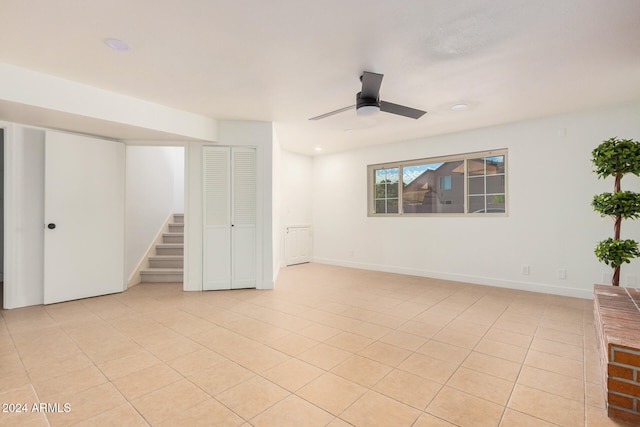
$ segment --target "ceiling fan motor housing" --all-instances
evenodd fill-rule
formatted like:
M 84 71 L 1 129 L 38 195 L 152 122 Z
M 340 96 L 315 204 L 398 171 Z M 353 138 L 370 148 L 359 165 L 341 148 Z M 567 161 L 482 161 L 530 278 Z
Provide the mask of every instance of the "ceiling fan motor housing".
M 380 103 L 379 99 L 361 97 L 361 92 L 358 92 L 356 96 L 356 108 L 357 110 L 363 107 L 375 107 L 380 108 Z

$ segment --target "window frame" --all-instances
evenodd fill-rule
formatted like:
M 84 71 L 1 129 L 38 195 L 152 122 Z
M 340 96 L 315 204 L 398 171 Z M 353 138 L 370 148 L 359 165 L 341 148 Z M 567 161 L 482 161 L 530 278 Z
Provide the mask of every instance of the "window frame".
M 451 155 L 381 163 L 367 165 L 367 217 L 431 217 L 435 216 L 456 217 L 507 217 L 509 213 L 508 180 L 508 149 L 504 148 L 484 151 L 473 152 Z M 404 212 L 402 184 L 404 167 L 427 164 L 453 162 L 463 161 L 463 180 L 464 184 L 463 197 L 463 206 L 464 212 L 452 213 Z M 504 159 L 504 212 L 469 212 L 469 180 L 468 161 L 480 158 L 497 157 L 502 155 Z M 398 213 L 375 213 L 375 171 L 381 169 L 388 169 L 390 168 L 398 168 Z M 498 176 L 501 174 L 494 174 L 485 176 Z

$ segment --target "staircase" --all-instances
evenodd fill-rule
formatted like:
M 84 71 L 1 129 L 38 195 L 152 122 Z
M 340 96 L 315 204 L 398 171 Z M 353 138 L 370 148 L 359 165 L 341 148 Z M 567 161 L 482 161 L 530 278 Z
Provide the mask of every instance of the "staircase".
M 168 232 L 162 234 L 162 243 L 156 244 L 156 255 L 149 257 L 149 267 L 140 271 L 141 282 L 145 283 L 154 282 L 183 282 L 184 246 L 184 214 L 173 214 L 173 222 L 168 224 Z

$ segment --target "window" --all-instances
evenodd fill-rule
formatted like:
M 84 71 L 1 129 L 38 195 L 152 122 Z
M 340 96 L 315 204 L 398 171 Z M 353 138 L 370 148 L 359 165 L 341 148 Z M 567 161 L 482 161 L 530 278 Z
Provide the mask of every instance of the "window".
M 434 214 L 506 214 L 506 150 L 496 150 L 491 152 L 473 153 L 429 159 L 423 159 L 368 166 L 369 186 L 369 207 L 368 211 L 370 216 L 425 215 Z
M 385 169 L 377 169 L 375 172 L 375 211 L 378 213 L 398 213 L 398 168 L 387 168 Z

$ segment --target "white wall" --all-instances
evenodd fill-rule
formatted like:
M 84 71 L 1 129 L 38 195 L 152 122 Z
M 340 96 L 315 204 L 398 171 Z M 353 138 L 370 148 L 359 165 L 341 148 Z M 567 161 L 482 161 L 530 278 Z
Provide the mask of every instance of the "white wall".
M 4 129 L 0 128 L 0 281 L 3 281 L 4 261 L 4 194 Z
M 6 166 L 5 183 L 6 206 L 5 213 L 5 241 L 4 302 L 5 308 L 11 308 L 42 304 L 44 299 L 44 151 L 45 131 L 9 124 L 0 124 L 0 126 L 5 127 Z
M 640 103 L 593 111 L 557 116 L 454 134 L 384 145 L 339 154 L 316 157 L 313 166 L 314 261 L 378 270 L 388 271 L 590 298 L 593 283 L 603 283 L 603 273 L 608 276 L 611 270 L 597 260 L 592 252 L 596 242 L 612 235 L 612 220 L 600 218 L 589 206 L 594 194 L 612 190 L 612 180 L 598 180 L 592 172 L 590 153 L 601 141 L 613 136 L 640 140 Z M 508 148 L 508 181 L 509 217 L 457 217 L 367 218 L 367 194 L 366 167 L 372 164 L 486 150 Z M 625 221 L 622 226 L 622 236 L 640 240 L 640 221 Z M 625 285 L 626 276 L 632 282 L 640 277 L 640 260 L 623 267 L 621 284 Z M 623 179 L 623 189 L 640 191 L 640 179 L 633 177 Z M 558 279 L 558 269 L 567 269 L 566 280 Z M 521 265 L 530 265 L 530 275 L 521 274 Z
M 270 289 L 274 288 L 273 219 L 274 208 L 273 203 L 273 127 L 271 122 L 243 121 L 220 121 L 218 128 L 218 140 L 216 145 L 227 146 L 245 146 L 256 147 L 257 161 L 257 193 L 258 197 L 256 237 L 257 257 L 257 289 Z M 190 142 L 186 147 L 185 155 L 187 167 L 185 203 L 185 276 L 184 291 L 202 291 L 202 250 L 203 246 L 202 237 L 203 230 L 202 207 L 203 190 L 202 185 L 202 147 L 206 144 L 198 142 Z
M 174 180 L 173 191 L 174 198 L 173 199 L 173 213 L 184 213 L 184 197 L 185 175 L 185 164 L 184 147 L 172 147 L 173 169 Z
M 183 191 L 175 192 L 176 187 L 182 182 L 184 174 L 182 147 L 126 146 L 126 191 L 125 278 L 129 279 L 155 239 L 158 233 L 172 212 L 182 212 Z M 181 173 L 181 177 L 175 177 Z

